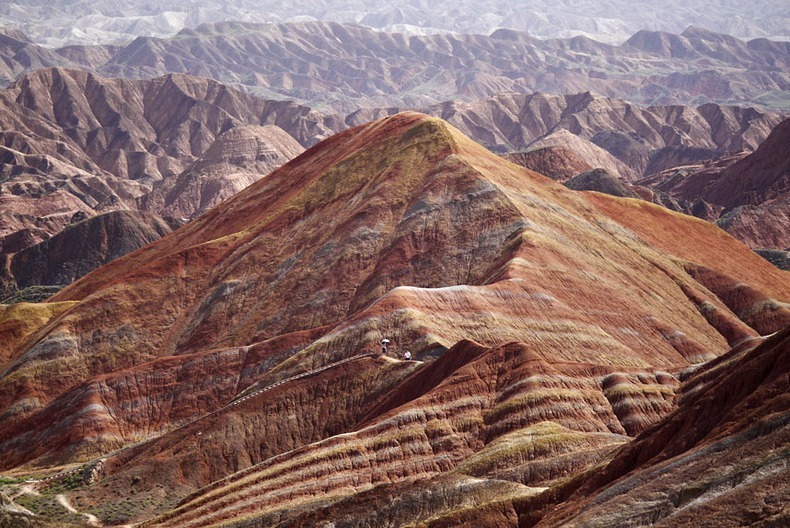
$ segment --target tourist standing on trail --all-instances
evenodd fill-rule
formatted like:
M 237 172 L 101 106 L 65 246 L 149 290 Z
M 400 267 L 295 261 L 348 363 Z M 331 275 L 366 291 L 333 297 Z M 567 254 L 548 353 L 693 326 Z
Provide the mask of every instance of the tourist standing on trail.
M 381 340 L 382 350 L 381 352 L 383 356 L 384 355 L 387 353 L 387 346 L 390 342 L 390 340 L 385 338 Z
M 411 352 L 407 350 L 404 355 L 404 360 L 411 360 Z

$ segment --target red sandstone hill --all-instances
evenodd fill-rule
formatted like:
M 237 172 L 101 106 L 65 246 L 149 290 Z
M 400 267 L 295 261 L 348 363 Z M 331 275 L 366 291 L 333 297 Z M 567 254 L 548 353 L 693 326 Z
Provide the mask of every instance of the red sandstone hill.
M 790 325 L 788 277 L 713 225 L 640 201 L 574 191 L 493 155 L 441 120 L 405 112 L 336 134 L 163 239 L 97 269 L 27 314 L 12 307 L 0 315 L 1 330 L 13 336 L 0 381 L 0 458 L 3 470 L 24 476 L 68 463 L 87 463 L 71 477 L 68 498 L 110 524 L 146 520 L 160 526 L 200 526 L 241 521 L 263 526 L 324 520 L 400 525 L 463 517 L 473 502 L 485 526 L 519 522 L 513 505 L 528 501 L 605 462 L 610 453 L 679 407 L 674 397 L 684 369 Z M 40 499 L 24 496 L 30 507 L 42 512 L 59 488 L 44 482 Z M 389 355 L 369 357 L 383 337 L 393 340 Z M 408 348 L 418 361 L 396 360 Z
M 115 209 L 137 209 L 190 218 L 263 176 L 302 150 L 276 126 L 305 146 L 349 126 L 395 110 L 360 110 L 342 119 L 288 102 L 263 100 L 206 79 L 178 75 L 143 81 L 105 79 L 76 70 L 50 69 L 31 73 L 0 94 L 2 134 L 0 133 L 0 237 L 4 252 L 15 252 L 51 237 L 69 223 L 75 214 L 90 216 Z M 570 96 L 501 94 L 477 103 L 446 103 L 426 110 L 450 121 L 477 141 L 494 150 L 538 149 L 549 145 L 575 149 L 592 168 L 599 167 L 633 182 L 656 158 L 669 159 L 660 153 L 673 148 L 672 161 L 684 160 L 701 150 L 711 153 L 755 148 L 780 120 L 780 116 L 752 109 L 704 105 L 695 109 L 679 107 L 643 107 L 586 93 Z M 624 148 L 613 137 L 629 140 L 632 148 Z M 592 144 L 597 141 L 611 153 Z
M 589 170 L 596 168 L 605 170 L 625 181 L 637 179 L 637 171 L 591 141 L 562 128 L 530 142 L 527 150 L 521 150 L 504 155 L 505 158 L 518 164 L 559 181 L 563 182 Z M 550 129 L 555 128 L 549 124 Z
M 755 348 L 754 344 L 731 352 L 699 370 L 684 381 L 679 391 L 679 408 L 615 454 L 613 460 L 600 470 L 586 474 L 587 480 L 560 509 L 549 514 L 537 526 L 595 526 L 660 524 L 678 526 L 781 526 L 788 522 L 787 504 L 790 497 L 790 473 L 787 468 L 787 448 L 790 443 L 790 395 L 787 390 L 790 379 L 790 329 L 786 328 Z
M 308 144 L 328 134 L 325 122 L 336 128 L 331 119 L 289 102 L 265 101 L 206 79 L 176 76 L 146 81 L 105 79 L 77 70 L 49 69 L 33 72 L 0 93 L 0 253 L 10 268 L 0 275 L 4 285 L 0 290 L 0 298 L 19 299 L 11 295 L 18 288 L 33 287 L 22 299 L 41 299 L 52 293 L 51 285 L 65 285 L 112 258 L 152 241 L 150 228 L 142 238 L 137 227 L 121 229 L 130 239 L 115 242 L 127 250 L 105 252 L 109 244 L 99 236 L 67 245 L 50 239 L 78 220 L 119 210 L 129 212 L 114 219 L 146 219 L 137 210 L 185 220 L 224 200 L 299 154 L 304 148 L 277 124 L 283 125 Z M 99 255 L 76 255 L 75 247 L 98 251 Z

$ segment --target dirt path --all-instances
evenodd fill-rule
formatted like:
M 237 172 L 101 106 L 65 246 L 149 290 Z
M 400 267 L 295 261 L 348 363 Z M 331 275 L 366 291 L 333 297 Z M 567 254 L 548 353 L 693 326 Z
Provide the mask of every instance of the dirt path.
M 81 513 L 74 508 L 69 502 L 67 497 L 63 494 L 58 494 L 55 499 L 65 508 L 70 512 L 84 516 L 89 524 L 93 526 L 101 526 L 100 520 L 94 515 L 85 513 Z

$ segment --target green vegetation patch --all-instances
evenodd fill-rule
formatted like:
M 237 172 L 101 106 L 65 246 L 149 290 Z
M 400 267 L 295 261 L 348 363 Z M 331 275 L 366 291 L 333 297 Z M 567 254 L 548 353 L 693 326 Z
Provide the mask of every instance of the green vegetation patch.
M 15 291 L 3 299 L 0 299 L 0 304 L 14 304 L 22 302 L 35 303 L 43 302 L 66 286 L 62 285 L 34 285 Z
M 580 445 L 589 443 L 588 439 L 589 433 L 584 433 L 573 431 L 553 422 L 545 421 L 532 426 L 503 435 L 492 442 L 480 451 L 470 456 L 456 468 L 458 472 L 472 476 L 485 476 L 501 470 L 510 469 L 516 466 L 532 460 L 544 458 L 571 451 Z

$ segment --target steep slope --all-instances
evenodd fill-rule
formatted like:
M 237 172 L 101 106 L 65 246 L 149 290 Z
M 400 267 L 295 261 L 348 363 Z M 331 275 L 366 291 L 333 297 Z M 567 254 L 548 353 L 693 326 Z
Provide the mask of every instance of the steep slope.
M 722 206 L 727 210 L 743 205 L 756 205 L 785 196 L 790 188 L 790 160 L 787 155 L 786 146 L 790 140 L 790 118 L 777 125 L 752 154 L 742 159 L 736 159 L 734 163 L 726 167 L 718 173 L 695 173 L 676 183 L 669 192 L 679 197 L 685 197 L 691 194 L 696 194 L 707 201 Z
M 790 199 L 784 197 L 765 202 L 756 206 L 750 205 L 740 206 L 724 214 L 716 221 L 717 225 L 754 249 L 773 249 L 782 250 L 790 247 L 790 238 L 787 233 L 790 228 Z
M 238 125 L 283 125 L 296 138 L 306 144 L 320 140 L 339 127 L 333 120 L 290 102 L 265 101 L 210 80 L 183 76 L 172 76 L 146 81 L 108 80 L 77 70 L 45 69 L 25 76 L 14 85 L 0 93 L 0 121 L 3 131 L 0 135 L 0 203 L 2 207 L 1 237 L 23 230 L 37 234 L 30 242 L 39 241 L 53 235 L 69 223 L 75 213 L 91 215 L 115 209 L 137 209 L 139 200 L 150 193 L 158 183 L 175 178 L 206 154 L 220 135 Z M 280 149 L 278 161 L 298 151 L 291 141 L 286 147 L 280 133 L 275 141 Z M 232 147 L 227 141 L 214 146 L 212 157 L 220 159 L 223 146 Z M 251 166 L 250 170 L 262 169 L 268 172 L 273 166 L 272 162 Z M 217 199 L 207 196 L 207 204 Z M 213 194 L 225 192 L 218 188 Z M 240 184 L 229 186 L 235 190 Z
M 488 503 L 506 497 L 526 498 L 601 461 L 608 451 L 671 411 L 678 371 L 721 354 L 742 341 L 790 324 L 790 287 L 786 275 L 713 226 L 640 201 L 577 192 L 501 159 L 473 142 L 445 122 L 419 114 L 403 113 L 337 134 L 161 240 L 104 266 L 58 293 L 51 301 L 76 303 L 17 344 L 0 380 L 0 445 L 3 468 L 41 468 L 84 460 L 87 478 L 73 496 L 108 517 L 107 505 L 120 505 L 133 488 L 141 501 L 125 521 L 142 520 L 185 503 L 156 522 L 181 526 L 264 515 L 262 524 L 291 520 L 367 492 L 372 500 L 421 481 L 418 488 L 448 499 L 439 509 L 452 512 L 465 495 Z M 369 357 L 384 336 L 393 342 L 386 357 Z M 419 361 L 392 361 L 408 348 Z M 409 499 L 416 509 L 420 493 Z
M 139 248 L 160 238 L 179 226 L 179 222 L 172 220 L 168 222 L 158 216 L 146 213 L 123 211 L 115 211 L 87 219 L 66 227 L 63 231 L 45 241 L 10 255 L 5 268 L 0 274 L 2 285 L 1 295 L 5 298 L 20 290 L 41 286 L 53 286 L 61 288 L 104 264 Z
M 651 428 L 617 453 L 612 461 L 599 472 L 590 475 L 588 481 L 561 509 L 551 514 L 537 526 L 602 526 L 652 523 L 677 526 L 780 526 L 788 520 L 786 505 L 790 495 L 788 464 L 790 437 L 787 387 L 790 375 L 787 350 L 790 345 L 790 330 L 786 329 L 758 346 L 735 350 L 694 374 L 681 387 L 679 409 Z
M 754 152 L 748 155 L 727 156 L 714 162 L 709 161 L 701 166 L 680 167 L 668 170 L 641 180 L 640 184 L 650 186 L 674 200 L 678 209 L 686 209 L 696 214 L 688 204 L 698 202 L 705 204 L 709 220 L 716 220 L 720 226 L 753 248 L 769 248 L 782 249 L 790 247 L 790 197 L 790 160 L 787 155 L 786 146 L 790 140 L 790 119 L 779 123 Z
M 458 508 L 459 497 L 445 498 L 460 491 L 464 501 L 484 501 L 491 492 L 507 492 L 496 499 L 530 496 L 597 459 L 626 440 L 625 431 L 607 398 L 617 397 L 622 420 L 638 431 L 641 427 L 634 411 L 646 405 L 659 417 L 669 409 L 675 381 L 670 375 L 553 361 L 523 345 L 511 344 L 490 349 L 468 342 L 460 342 L 437 361 L 412 376 L 370 413 L 376 420 L 361 423 L 353 433 L 337 436 L 273 458 L 210 486 L 184 501 L 173 513 L 158 519 L 154 526 L 203 526 L 257 513 L 257 524 L 300 525 L 309 515 L 299 510 L 307 510 L 312 521 L 336 519 L 361 525 L 365 523 L 403 525 L 429 518 L 446 509 Z M 373 486 L 377 493 L 365 493 L 362 506 L 344 490 L 350 486 L 365 491 Z M 380 499 L 394 494 L 402 498 L 397 507 Z M 424 494 L 439 491 L 437 499 L 426 501 Z M 322 486 L 325 494 L 315 493 Z
M 260 126 L 245 125 L 232 128 L 218 137 L 204 155 L 177 177 L 164 180 L 142 199 L 144 209 L 155 210 L 172 217 L 189 218 L 198 215 L 240 191 L 303 152 L 304 148 L 282 129 L 274 125 Z
M 727 210 L 743 205 L 758 205 L 768 202 L 786 200 L 790 189 L 790 160 L 787 155 L 786 147 L 790 138 L 790 118 L 775 127 L 769 136 L 763 141 L 755 152 L 746 158 L 725 169 L 713 185 L 707 188 L 703 196 L 707 201 L 724 206 Z
M 758 250 L 756 252 L 780 269 L 787 271 L 790 271 L 790 251 L 780 250 Z
M 40 329 L 55 316 L 60 314 L 72 306 L 73 302 L 63 303 L 44 303 L 40 304 L 20 303 L 9 305 L 0 304 L 0 331 L 4 340 L 4 345 L 0 359 L 4 365 L 10 358 L 11 353 L 15 350 L 16 346 L 31 334 Z

